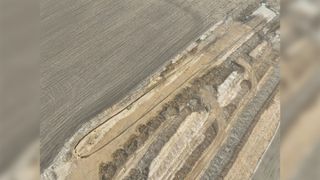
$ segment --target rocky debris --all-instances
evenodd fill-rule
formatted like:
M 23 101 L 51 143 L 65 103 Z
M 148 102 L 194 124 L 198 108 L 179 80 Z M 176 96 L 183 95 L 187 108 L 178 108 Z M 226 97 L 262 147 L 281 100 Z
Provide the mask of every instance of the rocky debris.
M 236 120 L 236 124 L 233 127 L 229 136 L 210 163 L 208 169 L 206 169 L 205 174 L 200 178 L 204 180 L 221 178 L 221 174 L 232 160 L 233 157 L 236 156 L 235 152 L 239 145 L 242 139 L 247 132 L 250 126 L 253 122 L 256 117 L 259 113 L 260 109 L 262 109 L 266 102 L 273 92 L 277 86 L 280 79 L 280 74 L 278 66 L 277 68 L 271 70 L 268 75 L 268 79 L 264 82 L 262 86 L 257 93 L 249 103 L 245 106 L 243 111 L 239 115 Z
M 148 150 L 141 160 L 135 171 L 134 169 L 131 176 L 139 176 L 139 178 L 143 178 L 139 172 L 144 172 L 141 170 L 148 168 L 154 158 L 158 155 L 162 148 L 176 132 L 180 125 L 185 119 L 189 115 L 193 112 L 207 112 L 211 109 L 210 104 L 205 104 L 203 99 L 209 97 L 204 97 L 199 91 L 210 89 L 210 96 L 216 98 L 217 94 L 217 87 L 226 81 L 226 79 L 230 76 L 232 72 L 243 72 L 246 70 L 240 65 L 230 61 L 226 61 L 220 65 L 210 69 L 202 76 L 192 81 L 189 86 L 182 89 L 173 99 L 173 100 L 165 104 L 162 109 L 158 114 L 158 115 L 146 122 L 146 124 L 142 124 L 137 127 L 137 135 L 132 135 L 122 147 L 113 153 L 113 164 L 115 164 L 117 169 L 123 166 L 127 159 L 141 147 L 142 147 L 151 135 L 155 133 L 164 122 L 171 124 L 158 135 L 157 139 L 149 146 Z M 216 131 L 212 128 L 210 132 L 206 132 L 206 137 L 204 142 L 196 149 L 191 158 L 200 156 L 205 148 L 205 147 L 209 145 Z M 229 118 L 236 108 L 236 105 L 232 104 L 226 107 L 224 113 L 224 118 Z M 104 171 L 102 175 L 109 178 L 115 175 L 114 171 Z M 194 165 L 196 158 L 193 160 L 189 159 Z M 170 123 L 166 121 L 170 119 Z M 106 163 L 107 166 L 110 163 Z
M 232 115 L 235 110 L 236 110 L 237 106 L 235 104 L 231 103 L 229 104 L 223 108 L 223 114 L 226 120 L 230 120 L 229 119 Z
M 218 86 L 223 83 L 226 79 L 232 72 L 232 67 L 231 69 L 230 64 L 224 63 L 223 65 L 216 67 L 210 70 L 209 71 L 203 78 L 205 78 L 207 80 L 206 83 L 211 85 L 214 86 Z
M 121 167 L 126 161 L 128 157 L 128 155 L 124 149 L 119 149 L 115 151 L 112 155 L 112 156 L 114 160 L 114 162 L 117 167 Z
M 152 160 L 157 157 L 161 150 L 164 146 L 176 132 L 180 125 L 185 119 L 189 114 L 183 113 L 185 115 L 182 117 L 178 117 L 173 120 L 170 124 L 171 125 L 167 127 L 158 135 L 156 140 L 149 146 L 147 151 L 141 159 L 136 167 L 137 168 L 140 170 L 142 170 L 150 167 Z
M 243 89 L 247 91 L 249 91 L 251 88 L 251 82 L 247 80 L 243 80 L 240 85 L 242 89 Z
M 134 168 L 130 170 L 129 175 L 130 176 L 125 177 L 124 180 L 147 180 L 148 178 L 148 174 L 149 170 L 147 168 L 141 171 L 141 170 Z
M 132 155 L 137 149 L 139 144 L 138 139 L 137 141 L 137 137 L 136 135 L 132 135 L 129 139 L 123 146 L 128 156 Z
M 176 173 L 173 179 L 176 180 L 183 180 L 191 170 L 192 168 L 203 153 L 207 147 L 211 144 L 215 137 L 218 131 L 218 128 L 216 123 L 214 123 L 210 125 L 205 132 L 205 138 L 201 143 L 201 144 L 197 146 L 197 147 L 188 158 L 184 164 Z
M 259 81 L 264 77 L 273 64 L 270 60 L 276 59 L 278 55 L 270 41 L 275 34 L 269 31 L 261 31 L 257 32 L 246 42 L 235 51 L 221 64 L 210 69 L 201 76 L 189 81 L 189 84 L 178 92 L 172 100 L 166 103 L 156 116 L 151 118 L 146 122 L 137 126 L 136 133 L 131 136 L 119 149 L 115 150 L 112 157 L 112 161 L 101 165 L 101 177 L 107 179 L 112 179 L 117 173 L 117 172 L 138 149 L 144 146 L 151 136 L 156 134 L 157 138 L 148 143 L 148 147 L 144 147 L 146 151 L 135 167 L 130 169 L 125 179 L 138 179 L 143 180 L 148 178 L 149 173 L 149 169 L 153 160 L 157 157 L 167 142 L 171 139 L 188 116 L 194 112 L 203 112 L 212 113 L 219 109 L 219 118 L 223 118 L 228 123 L 230 123 L 230 118 L 236 118 L 236 124 L 232 127 L 231 132 L 228 137 L 210 163 L 209 167 L 201 178 L 204 179 L 223 179 L 223 172 L 231 162 L 244 135 L 264 104 L 266 100 L 270 95 L 278 82 L 278 74 L 274 71 L 269 81 L 264 83 L 262 87 L 257 94 L 244 108 L 240 113 L 239 117 L 233 117 L 233 116 L 243 99 L 249 93 L 252 88 L 252 80 L 250 75 L 254 74 L 255 78 Z M 200 144 L 195 148 L 182 166 L 174 175 L 174 180 L 184 179 L 192 169 L 198 160 L 213 141 L 216 136 L 219 132 L 219 128 L 216 121 L 203 132 L 205 137 Z M 208 99 L 214 98 L 217 102 L 221 93 L 229 97 L 228 101 L 222 105 L 213 105 Z M 262 50 L 258 58 L 249 54 L 265 41 L 269 42 L 263 52 Z M 250 70 L 237 63 L 238 58 L 244 59 L 252 68 Z M 247 18 L 242 20 L 247 22 Z M 268 33 L 268 38 L 264 35 Z M 246 11 L 251 12 L 250 8 Z M 250 77 L 247 77 L 248 73 Z
M 102 180 L 108 180 L 112 179 L 112 178 L 115 174 L 117 169 L 116 165 L 112 162 L 107 162 L 109 163 L 103 164 L 100 166 L 100 172 L 102 175 Z
M 157 139 L 148 147 L 148 149 L 138 164 L 134 169 L 131 169 L 129 175 L 124 179 L 147 179 L 149 171 L 145 170 L 150 167 L 151 163 L 158 155 L 163 147 L 176 132 L 180 125 L 185 119 L 189 115 L 193 112 L 197 112 L 208 111 L 208 104 L 204 104 L 202 94 L 199 93 L 201 89 L 207 89 L 208 86 L 213 87 L 212 96 L 215 97 L 217 92 L 216 88 L 218 85 L 223 83 L 232 72 L 245 72 L 244 68 L 238 64 L 231 62 L 233 63 L 224 64 L 218 67 L 213 68 L 207 73 L 201 77 L 193 81 L 189 87 L 184 88 L 181 92 L 177 94 L 173 100 L 167 103 L 159 113 L 159 114 L 144 124 L 139 125 L 137 129 L 138 135 L 134 135 L 123 145 L 123 149 L 117 149 L 113 155 L 113 161 L 106 164 L 102 165 L 104 170 L 101 173 L 103 179 L 112 179 L 118 170 L 137 149 L 143 146 L 144 142 L 148 140 L 149 136 L 155 133 L 164 122 L 166 122 L 170 124 L 157 135 Z M 235 132 L 228 142 L 220 149 L 223 149 L 212 162 L 211 170 L 208 169 L 206 174 L 202 178 L 209 177 L 221 178 L 221 173 L 226 165 L 232 157 L 233 152 L 235 148 L 239 143 L 242 136 L 238 137 L 237 134 L 238 131 Z M 201 144 L 197 146 L 197 147 L 188 158 L 185 163 L 174 175 L 174 179 L 184 179 L 204 151 L 212 142 L 218 131 L 212 124 L 205 133 L 205 138 Z M 237 105 L 241 100 L 251 89 L 251 82 L 248 80 L 244 80 L 240 83 L 241 89 L 236 98 L 229 104 L 223 108 L 223 117 L 227 120 L 229 119 L 237 108 Z M 167 122 L 168 118 L 172 121 Z M 222 157 L 227 158 L 224 161 Z

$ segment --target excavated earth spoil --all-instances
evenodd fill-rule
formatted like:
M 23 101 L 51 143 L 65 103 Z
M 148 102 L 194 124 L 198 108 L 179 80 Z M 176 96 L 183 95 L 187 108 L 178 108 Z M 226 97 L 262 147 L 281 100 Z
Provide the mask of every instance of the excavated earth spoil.
M 270 144 L 279 125 L 279 97 L 278 92 L 279 74 L 279 16 L 263 5 L 240 20 L 228 18 L 214 26 L 187 49 L 187 53 L 183 53 L 174 60 L 160 75 L 160 79 L 156 85 L 132 104 L 93 130 L 78 142 L 68 163 L 67 169 L 57 170 L 53 176 L 79 180 L 84 179 L 123 179 L 127 180 L 160 179 L 240 179 L 250 179 L 266 149 Z

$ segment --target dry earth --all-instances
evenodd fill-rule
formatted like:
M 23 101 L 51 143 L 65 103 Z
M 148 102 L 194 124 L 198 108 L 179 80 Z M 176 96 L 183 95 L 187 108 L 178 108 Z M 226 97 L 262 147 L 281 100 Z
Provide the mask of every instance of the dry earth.
M 133 91 L 154 72 L 160 70 L 173 57 L 199 36 L 212 25 L 222 20 L 229 15 L 236 16 L 248 7 L 258 5 L 259 0 L 234 0 L 230 1 L 212 0 L 98 0 L 91 1 L 76 0 L 40 0 L 41 40 L 41 112 L 40 134 L 41 142 L 41 169 L 47 168 L 66 142 L 86 123 L 99 113 L 115 104 L 127 96 Z
M 63 156 L 62 160 L 43 173 L 43 178 L 52 179 L 130 179 L 134 180 L 143 179 L 240 179 L 258 179 L 262 176 L 267 177 L 266 172 L 258 168 L 258 164 L 267 167 L 263 159 L 273 156 L 275 152 L 265 151 L 273 147 L 276 152 L 276 133 L 279 128 L 280 112 L 280 106 L 278 86 L 280 77 L 279 66 L 279 15 L 262 4 L 258 9 L 253 8 L 240 16 L 234 17 L 230 16 L 212 27 L 167 65 L 165 70 L 153 76 L 148 84 L 135 93 L 132 98 L 116 105 L 98 118 L 99 125 L 80 139 L 75 138 L 74 148 Z M 279 173 L 276 169 L 269 168 L 268 178 L 277 179 Z M 270 163 L 278 163 L 276 159 Z

